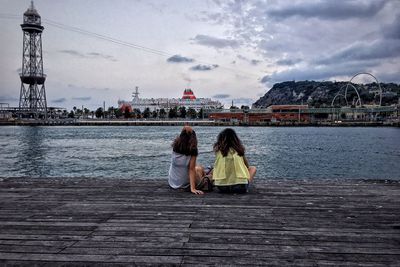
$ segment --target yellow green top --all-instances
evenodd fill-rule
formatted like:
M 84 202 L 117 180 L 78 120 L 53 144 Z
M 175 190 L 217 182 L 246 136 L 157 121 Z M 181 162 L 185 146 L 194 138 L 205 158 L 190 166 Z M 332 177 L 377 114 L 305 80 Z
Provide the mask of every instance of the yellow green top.
M 247 184 L 250 177 L 250 175 L 247 167 L 242 156 L 239 156 L 235 150 L 231 149 L 225 158 L 219 150 L 216 154 L 216 158 L 214 164 L 213 177 L 216 186 L 223 186 L 239 184 Z

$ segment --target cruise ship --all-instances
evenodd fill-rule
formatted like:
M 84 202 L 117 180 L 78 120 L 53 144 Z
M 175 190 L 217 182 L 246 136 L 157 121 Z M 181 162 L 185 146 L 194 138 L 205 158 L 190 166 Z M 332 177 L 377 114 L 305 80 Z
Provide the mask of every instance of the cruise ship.
M 178 107 L 178 108 L 183 106 L 187 109 L 192 108 L 197 112 L 201 109 L 219 109 L 224 107 L 219 101 L 213 100 L 210 98 L 196 98 L 192 89 L 188 88 L 184 89 L 182 98 L 140 98 L 139 95 L 139 89 L 137 86 L 132 94 L 132 101 L 119 100 L 118 105 L 120 109 L 125 109 L 127 108 L 131 110 L 138 109 L 142 112 L 147 108 L 151 111 L 157 111 L 163 109 L 167 111 L 172 108 Z

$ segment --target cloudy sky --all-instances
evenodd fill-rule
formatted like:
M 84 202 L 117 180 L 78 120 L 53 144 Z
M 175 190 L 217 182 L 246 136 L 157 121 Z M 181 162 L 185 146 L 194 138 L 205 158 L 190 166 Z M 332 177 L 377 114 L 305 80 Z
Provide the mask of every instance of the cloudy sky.
M 105 101 L 107 106 L 117 106 L 118 99 L 130 100 L 134 87 L 139 86 L 140 96 L 148 98 L 167 97 L 181 97 L 184 87 L 191 87 L 197 97 L 208 97 L 220 100 L 228 105 L 233 100 L 236 105 L 251 104 L 271 88 L 274 83 L 290 80 L 347 80 L 354 74 L 365 71 L 373 74 L 382 82 L 400 82 L 400 0 L 394 0 L 305 1 L 249 0 L 237 1 L 213 0 L 35 0 L 35 6 L 41 16 L 45 29 L 42 35 L 48 106 L 98 108 Z M 0 102 L 6 102 L 14 106 L 18 105 L 20 82 L 18 74 L 22 59 L 22 32 L 20 26 L 23 14 L 31 2 L 27 0 L 0 0 L 1 59 L 0 70 Z M 368 76 L 359 76 L 358 82 L 373 82 Z

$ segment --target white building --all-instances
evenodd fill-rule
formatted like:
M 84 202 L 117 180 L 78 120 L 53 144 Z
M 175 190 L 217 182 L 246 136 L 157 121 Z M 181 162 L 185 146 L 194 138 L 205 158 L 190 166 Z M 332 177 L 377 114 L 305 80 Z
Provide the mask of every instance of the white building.
M 151 111 L 158 111 L 162 109 L 167 111 L 171 108 L 180 107 L 184 107 L 188 110 L 190 107 L 198 112 L 203 108 L 203 110 L 208 109 L 215 109 L 224 107 L 219 101 L 212 100 L 211 98 L 196 98 L 192 90 L 190 89 L 185 89 L 182 98 L 171 98 L 173 99 L 165 98 L 139 98 L 139 94 L 138 87 L 136 87 L 135 91 L 132 95 L 133 99 L 130 101 L 119 100 L 118 105 L 120 108 L 124 106 L 129 106 L 132 110 L 139 109 L 142 113 L 147 107 Z

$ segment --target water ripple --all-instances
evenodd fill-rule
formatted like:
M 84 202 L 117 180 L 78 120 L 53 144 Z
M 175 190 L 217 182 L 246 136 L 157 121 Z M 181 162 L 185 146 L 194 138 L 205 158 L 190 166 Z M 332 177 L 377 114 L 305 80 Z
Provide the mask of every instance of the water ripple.
M 126 178 L 135 177 L 163 177 L 167 176 L 170 159 L 172 141 L 179 134 L 181 127 L 45 127 L 4 127 L 0 128 L 0 176 L 16 177 L 20 176 L 43 177 L 120 177 Z M 306 127 L 302 128 L 235 127 L 246 148 L 246 154 L 251 164 L 258 166 L 258 178 L 371 178 L 400 179 L 400 137 L 400 128 L 322 128 Z M 212 147 L 222 127 L 194 127 L 197 133 L 199 145 L 198 163 L 205 165 L 213 165 L 214 155 Z

